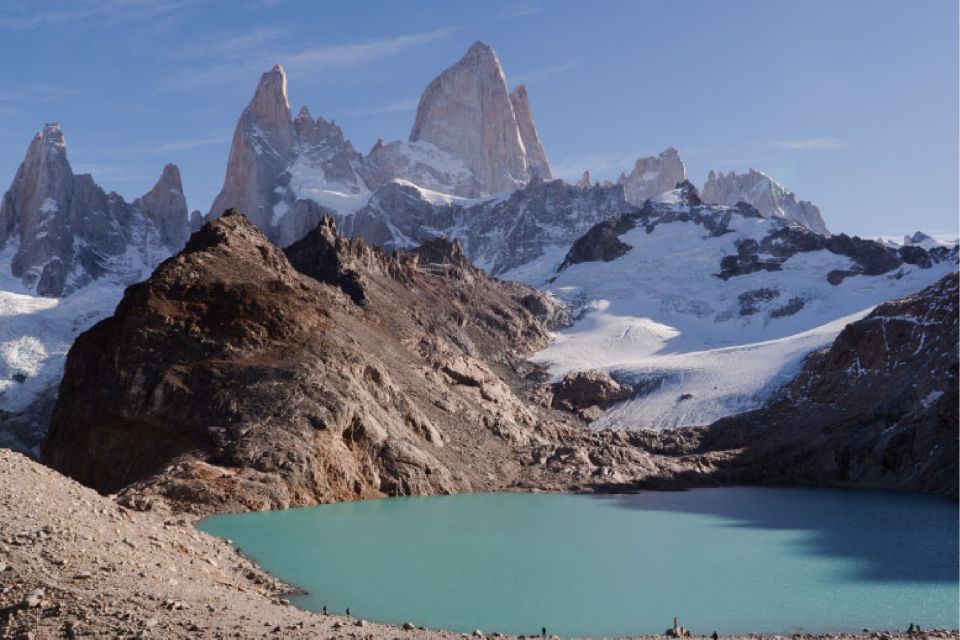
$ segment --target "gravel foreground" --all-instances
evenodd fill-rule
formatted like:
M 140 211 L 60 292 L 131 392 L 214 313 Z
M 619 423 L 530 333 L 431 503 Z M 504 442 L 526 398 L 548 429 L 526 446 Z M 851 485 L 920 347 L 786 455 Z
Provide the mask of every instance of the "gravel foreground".
M 66 638 L 89 637 L 143 638 L 463 638 L 467 634 L 377 624 L 343 616 L 314 614 L 288 605 L 288 588 L 259 569 L 225 542 L 194 529 L 191 521 L 157 513 L 133 511 L 19 454 L 0 449 L 0 638 Z M 789 636 L 793 638 L 907 638 L 906 633 L 894 631 L 847 635 Z M 958 638 L 957 631 L 928 631 L 910 638 Z

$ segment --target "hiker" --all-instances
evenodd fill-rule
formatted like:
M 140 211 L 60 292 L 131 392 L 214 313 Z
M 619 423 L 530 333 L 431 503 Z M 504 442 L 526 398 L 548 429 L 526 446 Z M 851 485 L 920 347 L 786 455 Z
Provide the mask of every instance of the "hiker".
M 349 616 L 351 615 L 349 606 L 348 608 L 347 606 L 346 611 L 346 616 L 350 617 Z
M 913 634 L 915 630 L 915 626 L 914 623 L 911 622 L 908 628 L 907 633 L 909 634 Z
M 717 632 L 718 631 L 714 630 L 711 636 L 711 639 L 714 640 L 718 640 L 719 637 Z
M 327 606 L 323 604 L 322 613 L 324 616 L 328 615 Z
M 541 630 L 541 638 L 544 640 L 546 640 L 547 636 L 547 629 L 544 625 Z

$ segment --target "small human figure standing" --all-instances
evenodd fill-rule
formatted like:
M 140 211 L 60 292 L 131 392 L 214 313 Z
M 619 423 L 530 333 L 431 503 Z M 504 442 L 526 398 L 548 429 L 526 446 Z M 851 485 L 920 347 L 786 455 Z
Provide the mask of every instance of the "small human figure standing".
M 546 640 L 547 634 L 547 629 L 544 625 L 541 630 L 541 638 L 544 640 Z

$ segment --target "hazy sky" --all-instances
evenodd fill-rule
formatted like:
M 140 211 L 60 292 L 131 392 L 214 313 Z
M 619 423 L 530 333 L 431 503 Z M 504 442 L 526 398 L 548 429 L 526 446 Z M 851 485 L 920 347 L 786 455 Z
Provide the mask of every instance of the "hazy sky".
M 511 84 L 526 83 L 539 132 L 556 175 L 572 180 L 588 168 L 596 178 L 614 178 L 637 158 L 676 145 L 698 186 L 710 170 L 759 168 L 818 205 L 832 230 L 865 235 L 897 235 L 914 230 L 958 234 L 958 5 L 957 0 L 835 0 L 633 1 L 323 2 L 288 0 L 65 0 L 61 2 L 4 2 L 0 7 L 0 184 L 9 185 L 34 132 L 49 120 L 62 123 L 75 172 L 91 172 L 98 183 L 131 199 L 150 188 L 167 161 L 180 165 L 189 207 L 206 211 L 221 185 L 232 131 L 261 74 L 278 61 L 286 67 L 292 108 L 306 104 L 313 114 L 335 119 L 359 151 L 366 153 L 378 138 L 407 138 L 421 89 L 479 38 L 496 49 Z

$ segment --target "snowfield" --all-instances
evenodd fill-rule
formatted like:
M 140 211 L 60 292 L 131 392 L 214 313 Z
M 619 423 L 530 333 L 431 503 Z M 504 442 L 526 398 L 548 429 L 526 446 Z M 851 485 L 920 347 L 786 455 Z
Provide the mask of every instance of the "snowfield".
M 125 252 L 106 261 L 107 276 L 89 283 L 72 273 L 69 279 L 70 287 L 79 287 L 72 294 L 59 298 L 40 296 L 11 274 L 11 261 L 18 248 L 18 242 L 10 241 L 0 253 L 0 425 L 5 412 L 15 414 L 24 410 L 45 392 L 59 383 L 68 351 L 78 335 L 100 320 L 111 315 L 122 296 L 127 285 L 145 279 L 159 262 L 168 257 L 169 253 L 145 224 L 132 229 L 136 234 Z
M 573 370 L 602 369 L 639 390 L 635 398 L 609 408 L 592 428 L 660 429 L 708 424 L 720 418 L 761 407 L 774 391 L 797 374 L 806 355 L 830 344 L 845 325 L 865 315 L 879 303 L 918 291 L 957 267 L 951 259 L 925 270 L 910 264 L 878 276 L 853 275 L 835 287 L 826 280 L 828 271 L 852 269 L 852 259 L 823 250 L 796 254 L 784 262 L 780 271 L 760 271 L 723 280 L 717 276 L 723 256 L 736 254 L 735 241 L 746 238 L 761 239 L 776 227 L 777 221 L 733 215 L 730 227 L 734 231 L 714 238 L 692 221 L 660 224 L 649 234 L 641 224 L 618 238 L 632 247 L 625 255 L 611 261 L 579 263 L 555 273 L 564 256 L 552 252 L 548 258 L 504 274 L 543 288 L 569 305 L 576 322 L 556 335 L 553 343 L 531 359 L 547 367 L 554 381 Z
M 77 336 L 98 321 L 112 314 L 124 291 L 124 286 L 103 281 L 98 281 L 73 294 L 62 298 L 51 298 L 0 290 L 0 410 L 14 412 L 24 410 L 39 394 L 60 381 L 67 352 Z

